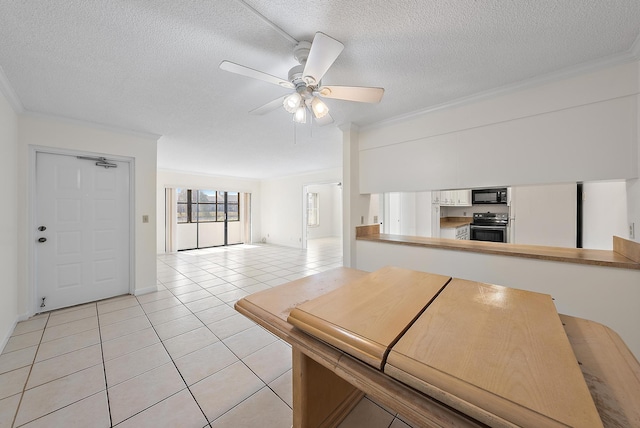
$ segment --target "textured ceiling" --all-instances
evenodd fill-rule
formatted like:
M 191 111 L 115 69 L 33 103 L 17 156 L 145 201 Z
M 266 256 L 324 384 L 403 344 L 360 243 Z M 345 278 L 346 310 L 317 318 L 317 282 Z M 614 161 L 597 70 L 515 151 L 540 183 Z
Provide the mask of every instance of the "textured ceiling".
M 326 100 L 336 124 L 325 127 L 294 126 L 289 115 L 282 108 L 263 116 L 248 115 L 249 111 L 287 93 L 286 89 L 219 70 L 221 60 L 230 60 L 283 78 L 296 62 L 292 56 L 293 44 L 236 0 L 165 0 L 0 0 L 0 65 L 25 111 L 72 118 L 119 128 L 162 135 L 158 147 L 158 168 L 253 178 L 266 178 L 341 166 L 341 134 L 337 125 L 351 122 L 363 126 L 557 73 L 577 68 L 626 61 L 637 56 L 640 27 L 640 1 L 636 0 L 401 0 L 397 1 L 275 0 L 245 0 L 252 7 L 297 40 L 311 40 L 319 30 L 343 42 L 345 49 L 323 79 L 324 84 L 385 87 L 383 102 L 375 105 Z

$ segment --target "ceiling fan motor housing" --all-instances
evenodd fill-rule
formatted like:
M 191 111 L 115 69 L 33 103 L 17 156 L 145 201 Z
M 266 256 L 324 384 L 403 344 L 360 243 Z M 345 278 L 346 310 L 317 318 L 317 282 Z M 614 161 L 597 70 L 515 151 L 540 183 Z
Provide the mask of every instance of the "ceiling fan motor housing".
M 297 65 L 290 69 L 288 75 L 288 79 L 295 87 L 296 92 L 298 92 L 303 98 L 308 99 L 312 97 L 314 88 L 309 86 L 303 78 L 304 65 Z
M 311 48 L 311 43 L 306 41 L 300 41 L 295 47 L 293 53 L 294 58 L 303 66 L 306 62 Z

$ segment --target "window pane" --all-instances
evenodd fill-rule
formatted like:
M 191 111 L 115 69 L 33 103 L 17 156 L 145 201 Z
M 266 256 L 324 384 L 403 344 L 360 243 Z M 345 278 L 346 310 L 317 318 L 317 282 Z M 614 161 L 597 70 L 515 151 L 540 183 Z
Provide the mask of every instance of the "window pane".
M 238 206 L 237 204 L 228 204 L 227 208 L 228 212 L 228 213 L 227 217 L 228 221 L 239 221 L 239 217 Z
M 179 203 L 177 205 L 177 222 L 180 223 L 184 223 L 188 222 L 187 211 L 187 204 Z
M 318 193 L 307 193 L 307 216 L 308 226 L 312 227 L 319 226 L 319 211 L 318 206 L 319 202 Z
M 238 193 L 236 192 L 227 192 L 227 199 L 228 203 L 238 204 Z
M 224 211 L 224 203 L 219 203 L 218 205 L 217 203 L 217 208 L 218 212 L 217 213 L 217 221 L 223 221 L 225 220 Z
M 208 222 L 216 220 L 216 213 L 215 209 L 216 205 L 207 203 L 199 203 L 198 206 L 198 222 Z
M 176 191 L 177 198 L 177 202 L 187 202 L 187 199 L 188 189 L 177 188 Z
M 198 200 L 199 202 L 203 202 L 207 203 L 208 202 L 215 203 L 216 201 L 216 196 L 217 192 L 212 190 L 199 190 L 198 193 L 199 193 Z

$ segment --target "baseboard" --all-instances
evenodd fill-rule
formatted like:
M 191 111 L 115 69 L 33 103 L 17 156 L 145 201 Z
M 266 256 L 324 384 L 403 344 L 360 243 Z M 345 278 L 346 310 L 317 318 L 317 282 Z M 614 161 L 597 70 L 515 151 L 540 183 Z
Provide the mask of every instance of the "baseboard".
M 20 317 L 16 317 L 16 318 L 13 323 L 9 330 L 5 333 L 0 344 L 0 354 L 3 352 L 5 347 L 13 332 L 14 331 L 17 324 L 20 320 Z
M 139 289 L 136 289 L 134 293 L 135 296 L 138 296 L 158 291 L 157 285 L 155 285 L 153 286 L 147 287 Z

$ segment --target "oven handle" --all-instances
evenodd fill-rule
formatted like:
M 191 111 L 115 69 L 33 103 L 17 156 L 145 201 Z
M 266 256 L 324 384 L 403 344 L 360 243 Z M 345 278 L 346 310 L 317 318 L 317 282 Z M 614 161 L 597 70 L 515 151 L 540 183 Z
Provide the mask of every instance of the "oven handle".
M 488 225 L 475 225 L 471 224 L 469 228 L 476 229 L 495 230 L 505 230 L 507 227 L 507 225 L 496 225 L 492 226 Z

